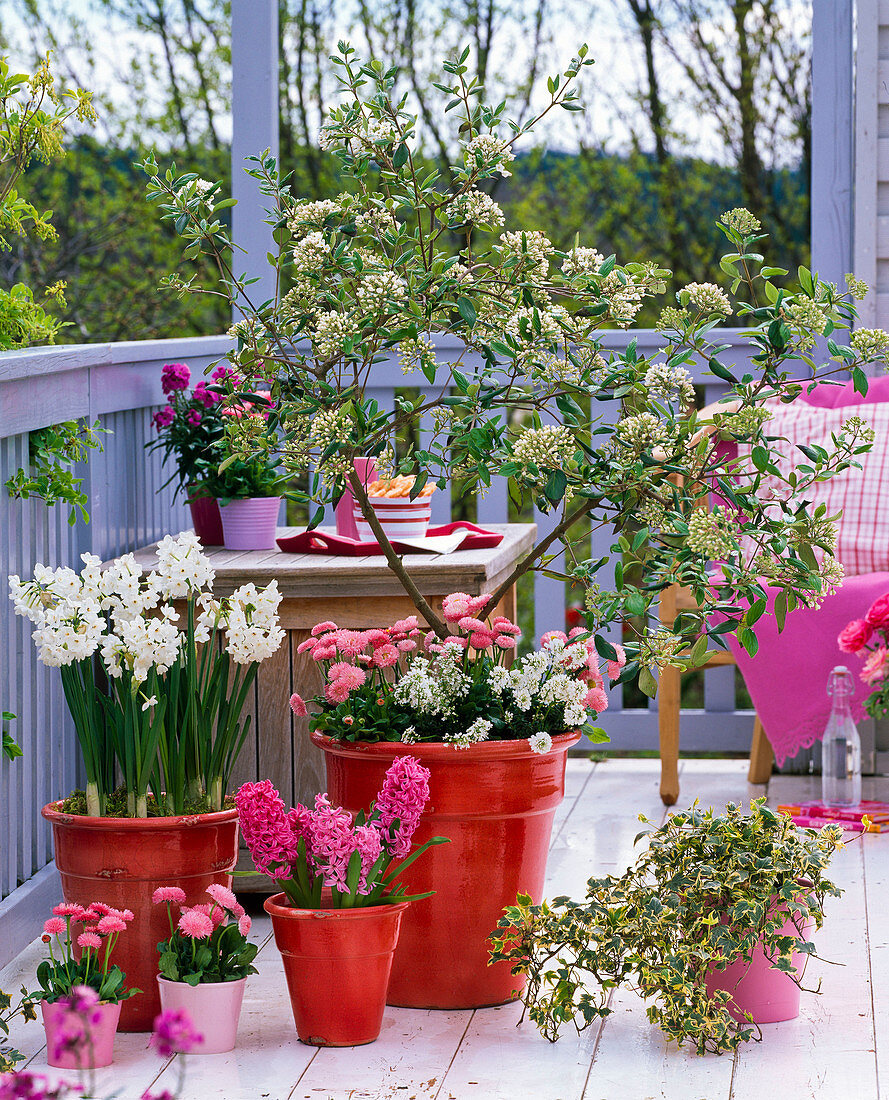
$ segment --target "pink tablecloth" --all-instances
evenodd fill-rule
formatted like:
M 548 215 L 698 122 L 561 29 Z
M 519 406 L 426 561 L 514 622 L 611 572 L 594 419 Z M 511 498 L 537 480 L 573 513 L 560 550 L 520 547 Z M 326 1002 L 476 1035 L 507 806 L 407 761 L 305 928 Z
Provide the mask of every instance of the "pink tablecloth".
M 871 690 L 858 679 L 864 660 L 839 651 L 835 638 L 850 620 L 863 617 L 873 600 L 889 590 L 889 573 L 881 572 L 846 578 L 838 592 L 825 598 L 819 609 L 799 608 L 786 616 L 785 629 L 779 635 L 770 597 L 769 610 L 755 625 L 760 650 L 752 659 L 732 637 L 729 644 L 779 764 L 822 737 L 830 710 L 830 700 L 826 693 L 828 675 L 833 667 L 843 663 L 852 671 L 856 687 L 852 703 L 853 716 L 857 722 L 864 716 L 863 704 Z

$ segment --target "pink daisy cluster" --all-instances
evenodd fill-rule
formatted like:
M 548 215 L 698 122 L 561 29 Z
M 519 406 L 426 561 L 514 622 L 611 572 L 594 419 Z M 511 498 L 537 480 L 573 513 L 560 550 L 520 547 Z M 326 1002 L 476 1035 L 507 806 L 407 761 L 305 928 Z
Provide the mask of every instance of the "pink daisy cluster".
M 272 796 L 263 784 L 244 784 L 237 793 L 236 801 L 244 837 L 258 870 L 277 880 L 296 878 L 303 871 L 308 881 L 320 878 L 324 885 L 344 893 L 351 893 L 347 880 L 349 866 L 355 852 L 360 856 L 360 873 L 355 893 L 366 896 L 377 886 L 392 858 L 402 858 L 410 851 L 412 838 L 429 795 L 429 771 L 411 756 L 396 758 L 387 772 L 383 787 L 366 822 L 355 824 L 350 813 L 341 807 L 332 806 L 326 794 L 316 795 L 314 811 L 299 805 L 287 813 L 277 791 Z M 274 843 L 282 859 L 269 858 L 270 846 L 267 835 L 256 829 L 256 821 L 276 821 Z M 294 866 L 300 839 L 304 845 L 305 863 L 301 869 Z M 273 797 L 276 805 L 273 813 L 268 806 Z
M 431 652 L 441 652 L 445 644 L 454 643 L 465 649 L 470 647 L 478 652 L 496 650 L 514 650 L 521 634 L 520 628 L 506 617 L 499 614 L 488 621 L 480 619 L 491 600 L 490 593 L 474 596 L 459 591 L 444 598 L 443 605 L 443 616 L 453 632 L 443 642 L 432 633 L 426 635 L 425 648 Z
M 251 920 L 231 889 L 221 884 L 215 883 L 207 887 L 206 893 L 212 901 L 186 907 L 187 894 L 179 887 L 157 887 L 152 896 L 153 904 L 167 904 L 171 930 L 174 935 L 171 905 L 177 905 L 181 911 L 175 927 L 181 935 L 192 940 L 207 940 L 218 927 L 225 923 L 229 916 L 237 920 L 240 933 L 245 936 L 250 932 Z
M 55 937 L 58 950 L 66 957 L 71 953 L 73 942 L 83 951 L 99 952 L 109 937 L 108 951 L 112 948 L 118 934 L 126 930 L 127 926 L 135 917 L 131 910 L 120 910 L 99 902 L 94 902 L 87 906 L 71 903 L 59 903 L 52 910 L 53 915 L 44 922 L 44 942 L 50 943 L 50 937 Z M 72 925 L 83 925 L 83 929 L 77 934 Z

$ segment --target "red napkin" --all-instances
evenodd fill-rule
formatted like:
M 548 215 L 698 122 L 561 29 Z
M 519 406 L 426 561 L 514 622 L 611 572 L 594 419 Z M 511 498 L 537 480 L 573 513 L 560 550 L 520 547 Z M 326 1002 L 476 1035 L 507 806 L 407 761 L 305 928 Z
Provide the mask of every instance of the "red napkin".
M 328 533 L 316 529 L 277 539 L 277 544 L 282 551 L 290 553 L 309 553 L 348 556 L 383 554 L 377 542 L 361 542 L 345 536 Z M 427 528 L 429 537 L 447 535 L 458 529 L 465 529 L 467 534 L 459 549 L 480 549 L 496 547 L 503 540 L 503 534 L 490 531 L 465 521 Z M 419 548 L 392 541 L 393 548 L 402 553 L 424 553 Z

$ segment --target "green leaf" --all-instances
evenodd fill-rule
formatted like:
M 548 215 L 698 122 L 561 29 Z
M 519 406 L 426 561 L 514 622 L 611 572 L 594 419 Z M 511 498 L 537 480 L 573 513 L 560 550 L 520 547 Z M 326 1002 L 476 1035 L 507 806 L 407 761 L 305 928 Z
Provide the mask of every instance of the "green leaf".
M 655 698 L 657 690 L 657 682 L 655 678 L 648 667 L 644 666 L 640 670 L 638 681 L 639 688 L 644 694 L 650 698 Z
M 556 504 L 563 498 L 567 485 L 567 476 L 563 471 L 559 470 L 551 473 L 543 490 L 544 495 L 551 503 Z
M 475 325 L 477 317 L 475 308 L 472 302 L 466 297 L 462 296 L 458 298 L 456 303 L 458 311 L 467 325 L 471 327 Z
M 605 638 L 597 633 L 594 637 L 594 643 L 596 650 L 600 656 L 609 661 L 617 661 L 617 653 L 613 645 Z

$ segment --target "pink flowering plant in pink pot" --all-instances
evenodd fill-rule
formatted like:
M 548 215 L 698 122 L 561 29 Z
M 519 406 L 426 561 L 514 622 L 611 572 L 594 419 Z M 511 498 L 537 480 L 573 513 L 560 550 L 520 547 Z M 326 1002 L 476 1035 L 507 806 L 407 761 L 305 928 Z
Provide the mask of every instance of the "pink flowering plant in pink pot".
M 875 599 L 863 618 L 852 620 L 838 635 L 838 644 L 841 651 L 864 659 L 864 665 L 860 672 L 860 679 L 873 689 L 865 703 L 865 709 L 872 717 L 881 717 L 889 714 L 889 592 Z
M 209 901 L 192 906 L 185 906 L 186 894 L 181 888 L 174 886 L 160 887 L 153 892 L 153 903 L 166 905 L 170 929 L 170 938 L 158 944 L 160 975 L 168 980 L 191 985 L 239 981 L 258 971 L 252 964 L 259 948 L 246 940 L 251 927 L 251 919 L 230 889 L 220 884 L 211 884 L 206 891 Z
M 49 957 L 39 964 L 36 975 L 40 988 L 29 995 L 31 999 L 51 1004 L 71 996 L 73 990 L 83 987 L 93 990 L 101 1003 L 118 1003 L 142 991 L 126 986 L 126 975 L 117 965 L 110 965 L 110 956 L 117 940 L 134 918 L 132 911 L 117 909 L 100 902 L 94 902 L 85 907 L 75 903 L 60 903 L 53 908 L 52 915 L 44 924 L 43 942 L 48 945 Z
M 518 627 L 503 615 L 480 618 L 491 597 L 457 592 L 444 598 L 443 615 L 451 633 L 443 639 L 434 632 L 421 630 L 415 615 L 382 629 L 345 630 L 328 621 L 317 624 L 299 648 L 321 664 L 327 680 L 324 693 L 313 700 L 317 708 L 310 721 L 314 731 L 345 741 L 398 741 L 408 744 L 445 741 L 459 748 L 487 740 L 527 740 L 535 752 L 548 753 L 554 735 L 581 728 L 594 741 L 608 740 L 603 732 L 590 724 L 608 705 L 603 675 L 617 680 L 626 658 L 618 645 L 603 674 L 593 638 L 580 626 L 570 632 L 552 631 L 542 636 L 540 649 L 510 664 L 521 633 Z M 290 703 L 297 716 L 309 713 L 306 701 L 294 694 Z
M 270 780 L 242 785 L 235 797 L 242 834 L 258 871 L 272 879 L 293 906 L 302 910 L 326 907 L 328 890 L 331 909 L 349 909 L 420 900 L 429 893 L 408 895 L 398 876 L 431 846 L 448 843 L 448 837 L 434 837 L 412 851 L 412 838 L 429 797 L 429 770 L 409 755 L 396 758 L 386 773 L 383 786 L 367 813 L 353 815 L 343 808 L 332 806 L 326 794 L 317 794 L 313 811 L 300 804 L 288 811 Z

